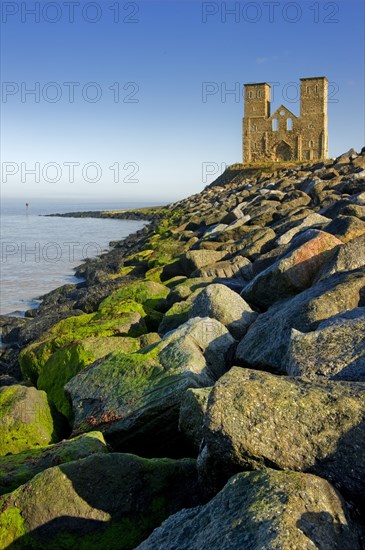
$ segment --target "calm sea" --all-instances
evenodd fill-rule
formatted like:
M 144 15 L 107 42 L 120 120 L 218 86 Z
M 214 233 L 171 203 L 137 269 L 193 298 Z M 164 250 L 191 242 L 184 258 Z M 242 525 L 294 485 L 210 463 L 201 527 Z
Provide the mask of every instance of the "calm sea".
M 1 201 L 1 214 L 0 301 L 0 314 L 22 315 L 29 308 L 37 307 L 40 296 L 68 282 L 76 282 L 73 269 L 84 259 L 94 257 L 109 248 L 109 241 L 120 240 L 144 226 L 144 222 L 125 220 L 106 220 L 90 218 L 79 219 L 71 218 L 43 217 L 42 214 L 71 212 L 76 211 L 107 210 L 127 209 L 152 205 L 152 203 L 139 203 L 55 201 L 31 201 L 27 210 L 24 201 L 5 200 Z

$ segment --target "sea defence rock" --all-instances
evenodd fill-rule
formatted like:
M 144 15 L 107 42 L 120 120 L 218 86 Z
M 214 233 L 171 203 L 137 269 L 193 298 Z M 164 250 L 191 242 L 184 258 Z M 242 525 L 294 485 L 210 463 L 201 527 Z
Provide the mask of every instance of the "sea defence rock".
M 53 442 L 55 436 L 53 421 L 47 399 L 46 393 L 35 388 L 22 385 L 13 385 L 0 388 L 0 457 L 11 453 L 18 453 L 30 447 L 42 447 Z
M 174 304 L 181 301 L 185 300 L 192 294 L 197 290 L 204 288 L 214 280 L 210 277 L 204 278 L 196 277 L 198 278 L 188 278 L 175 286 L 171 290 L 167 296 L 166 301 L 167 305 L 169 308 Z
M 46 469 L 57 465 L 76 460 L 81 459 L 93 454 L 107 452 L 107 447 L 103 435 L 99 432 L 90 432 L 72 439 L 62 441 L 56 444 L 45 447 L 33 448 L 14 455 L 7 455 L 0 458 L 0 494 L 8 493 L 14 490 L 21 485 L 27 482 L 37 474 Z
M 350 241 L 355 238 L 365 234 L 365 223 L 357 218 L 353 216 L 346 216 L 340 215 L 333 220 L 327 225 L 324 227 L 324 231 L 332 234 L 338 238 L 343 242 L 346 243 Z
M 295 247 L 279 259 L 271 266 L 257 275 L 242 291 L 242 296 L 251 303 L 255 303 L 262 307 L 268 307 L 277 301 L 281 300 L 293 295 L 311 286 L 317 274 L 323 266 L 333 254 L 335 247 L 342 245 L 341 241 L 328 233 L 321 231 L 310 229 L 302 237 L 306 242 Z
M 237 255 L 232 258 L 220 261 L 213 264 L 210 264 L 192 273 L 193 276 L 216 278 L 234 278 L 238 280 L 242 280 L 243 285 L 252 278 L 252 264 L 245 256 Z
M 292 328 L 306 333 L 315 330 L 320 322 L 341 312 L 365 305 L 364 289 L 365 285 L 365 267 L 353 271 L 335 274 L 316 284 L 292 298 L 274 305 L 262 314 L 258 318 L 248 330 L 238 346 L 236 353 L 236 362 L 240 365 L 271 369 L 278 372 L 285 372 L 285 362 Z
M 203 431 L 205 447 L 201 452 L 199 463 L 201 473 L 214 488 L 219 487 L 235 472 L 266 467 L 284 470 L 304 471 L 314 473 L 328 480 L 341 490 L 342 494 L 364 507 L 365 451 L 365 383 L 337 382 L 322 380 L 311 381 L 298 377 L 276 376 L 268 373 L 234 367 L 216 383 L 209 397 Z
M 56 338 L 54 342 L 45 343 L 44 347 L 31 346 L 24 352 L 22 364 L 24 372 L 29 372 L 28 367 L 37 365 L 38 375 L 36 380 L 38 389 L 45 391 L 52 405 L 71 422 L 72 414 L 70 404 L 63 389 L 65 384 L 86 366 L 116 350 L 122 350 L 126 353 L 136 351 L 140 348 L 140 339 L 122 336 L 116 337 L 109 336 L 104 338 L 87 338 L 65 345 L 59 349 L 55 347 L 61 342 Z M 56 350 L 46 359 L 51 349 Z
M 197 451 L 199 450 L 203 435 L 203 423 L 209 397 L 212 387 L 207 388 L 189 389 L 185 392 L 182 401 L 179 416 L 179 429 L 183 432 L 185 436 L 194 446 Z
M 305 333 L 293 329 L 291 334 L 286 365 L 287 374 L 294 376 L 304 376 L 308 378 L 315 378 L 320 375 L 333 380 L 365 381 L 365 308 L 361 307 L 337 315 L 320 323 L 316 331 Z
M 154 281 L 136 281 L 122 287 L 111 294 L 106 299 L 102 301 L 98 308 L 98 314 L 101 319 L 112 318 L 118 317 L 122 313 L 126 312 L 126 307 L 129 303 L 131 311 L 140 311 L 138 307 L 136 309 L 135 304 L 139 304 L 143 308 L 141 313 L 149 330 L 156 330 L 162 316 L 160 311 L 165 309 L 165 300 L 170 290 L 166 286 Z
M 0 353 L 0 383 L 10 388 L 22 374 L 15 368 L 20 345 L 23 377 L 46 392 L 61 437 L 80 435 L 76 448 L 72 439 L 51 445 L 29 441 L 21 452 L 0 458 L 10 494 L 4 495 L 0 511 L 3 530 L 0 546 L 34 548 L 120 548 L 123 543 L 133 548 L 144 541 L 151 548 L 240 548 L 319 548 L 328 550 L 357 547 L 357 539 L 347 539 L 348 530 L 356 530 L 335 490 L 349 503 L 350 514 L 364 526 L 363 345 L 363 312 L 365 305 L 365 205 L 364 150 L 360 155 L 292 166 L 231 167 L 215 182 L 196 195 L 157 209 L 150 225 L 134 235 L 112 244 L 112 249 L 98 258 L 86 261 L 76 272 L 85 280 L 48 293 L 37 310 L 27 311 L 27 319 L 0 321 L 7 348 Z M 128 478 L 103 457 L 99 470 L 93 467 L 98 445 L 104 457 L 127 451 L 151 457 L 168 456 L 176 458 L 199 455 L 199 475 L 212 500 L 201 509 L 180 510 L 199 503 L 187 501 L 158 517 L 161 500 L 154 500 L 149 508 L 145 491 L 156 488 L 156 478 L 145 480 L 144 468 L 164 478 L 164 462 L 144 461 L 142 470 L 128 464 Z M 217 501 L 217 491 L 236 473 L 239 477 L 229 495 Z M 243 299 L 250 305 L 250 326 L 237 326 Z M 184 476 L 171 483 L 174 494 L 166 497 L 182 496 L 188 484 Z M 34 512 L 48 515 L 29 533 L 28 520 Z M 128 502 L 128 519 L 111 510 L 116 492 L 116 509 Z M 152 529 L 176 511 L 168 524 L 149 539 Z M 81 476 L 74 476 L 72 464 L 79 464 L 88 460 Z M 209 318 L 187 321 L 193 314 L 206 317 L 209 308 Z M 250 297 L 238 294 L 255 286 Z M 69 473 L 73 481 L 63 497 Z M 93 456 L 80 460 L 83 450 Z
M 195 271 L 205 266 L 220 261 L 225 255 L 224 251 L 219 252 L 212 250 L 191 250 L 186 253 L 182 260 L 183 266 L 183 273 L 189 276 Z
M 331 221 L 327 218 L 316 213 L 313 213 L 301 220 L 293 227 L 282 234 L 276 240 L 276 244 L 279 246 L 287 244 L 299 233 L 304 230 L 310 227 L 322 227 Z
M 39 549 L 46 548 L 65 548 L 98 549 L 103 548 L 131 550 L 142 541 L 167 517 L 185 507 L 193 506 L 199 503 L 197 477 L 195 461 L 187 459 L 180 460 L 158 459 L 149 460 L 130 455 L 114 453 L 110 454 L 98 454 L 79 460 L 47 469 L 11 493 L 0 497 L 0 546 L 4 548 L 11 547 Z
M 365 235 L 353 239 L 337 249 L 332 257 L 323 267 L 317 278 L 319 280 L 324 279 L 336 273 L 355 270 L 365 265 Z
M 189 321 L 176 330 L 166 335 L 161 342 L 133 354 L 114 353 L 104 360 L 97 362 L 83 370 L 66 385 L 65 389 L 71 400 L 75 419 L 74 424 L 74 434 L 97 429 L 103 432 L 108 441 L 119 449 L 141 453 L 145 456 L 151 454 L 182 452 L 179 448 L 178 416 L 181 402 L 186 389 L 210 386 L 228 369 L 235 340 L 220 322 L 209 318 L 196 318 Z
M 268 248 L 270 242 L 273 242 L 276 236 L 275 232 L 269 227 L 264 228 L 257 226 L 245 226 L 245 232 L 243 237 L 234 241 L 226 242 L 220 246 L 219 250 L 224 250 L 228 253 L 234 254 L 237 253 L 253 261 Z
M 361 546 L 358 528 L 351 521 L 347 507 L 338 492 L 326 481 L 313 475 L 300 473 L 280 472 L 268 469 L 255 472 L 240 473 L 230 479 L 223 489 L 207 504 L 193 508 L 183 510 L 165 520 L 136 550 L 166 549 L 191 550 L 200 550 L 204 548 L 216 548 L 222 550 L 239 550 L 243 549 L 258 550 L 285 550 L 317 548 L 325 549 L 360 550 Z
M 128 307 L 129 311 L 122 313 L 115 318 L 111 319 L 102 319 L 98 313 L 86 314 L 75 317 L 69 317 L 56 324 L 38 341 L 31 344 L 21 352 L 19 359 L 24 377 L 36 383 L 39 376 L 45 364 L 54 352 L 64 347 L 73 342 L 87 339 L 88 338 L 102 338 L 124 336 L 136 337 L 148 331 L 143 318 L 140 312 L 131 311 L 131 305 L 129 302 Z M 133 309 L 143 308 L 139 304 L 133 303 Z
M 241 339 L 247 331 L 250 325 L 254 322 L 257 317 L 257 313 L 253 311 L 247 303 L 240 295 L 221 284 L 211 284 L 202 290 L 193 300 L 188 314 L 190 318 L 207 316 L 216 319 L 226 326 L 234 338 Z

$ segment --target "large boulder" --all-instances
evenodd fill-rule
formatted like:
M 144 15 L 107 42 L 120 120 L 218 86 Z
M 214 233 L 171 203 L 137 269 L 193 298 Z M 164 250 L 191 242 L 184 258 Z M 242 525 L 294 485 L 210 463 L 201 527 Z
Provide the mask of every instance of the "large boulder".
M 291 334 L 286 365 L 287 374 L 294 376 L 304 376 L 308 378 L 313 378 L 320 376 L 336 380 L 342 380 L 365 381 L 365 308 L 363 307 L 339 314 L 319 324 L 316 331 L 305 333 L 293 329 Z
M 182 260 L 183 268 L 183 274 L 189 276 L 195 271 L 205 266 L 219 261 L 225 256 L 225 252 L 212 250 L 200 249 L 202 250 L 191 250 L 187 252 L 184 256 Z
M 266 466 L 282 470 L 304 471 L 314 473 L 334 483 L 349 498 L 354 500 L 363 507 L 365 503 L 365 429 L 365 383 L 337 382 L 322 380 L 311 381 L 297 377 L 276 376 L 269 373 L 234 367 L 216 383 L 209 397 L 203 431 L 205 445 L 200 458 L 200 470 L 214 487 L 222 485 L 230 475 L 243 469 L 257 469 Z
M 154 281 L 144 280 L 133 282 L 119 289 L 112 293 L 99 305 L 98 312 L 100 318 L 115 318 L 126 311 L 126 306 L 130 305 L 132 311 L 140 312 L 146 323 L 149 330 L 156 329 L 161 316 L 159 312 L 165 308 L 165 300 L 170 290 L 166 286 Z M 142 308 L 136 307 L 136 303 Z
M 245 233 L 242 238 L 233 242 L 228 242 L 221 245 L 220 249 L 232 254 L 238 253 L 243 256 L 251 260 L 254 260 L 270 246 L 270 243 L 274 241 L 276 234 L 271 228 L 263 228 L 256 226 L 245 226 Z
M 189 321 L 176 330 L 166 335 L 161 342 L 132 354 L 127 354 L 116 352 L 88 367 L 77 375 L 64 387 L 71 400 L 75 419 L 74 435 L 93 429 L 99 429 L 113 445 L 124 451 L 155 455 L 161 453 L 181 454 L 178 420 L 180 405 L 185 391 L 191 387 L 195 388 L 211 386 L 229 367 L 234 343 L 234 339 L 220 322 L 207 318 L 196 318 Z
M 258 305 L 262 307 L 267 307 L 278 301 L 293 295 L 310 286 L 314 280 L 318 272 L 333 254 L 335 248 L 343 244 L 340 240 L 326 232 L 309 229 L 303 237 L 305 241 L 287 252 L 272 265 L 260 273 L 246 286 L 242 292 L 242 296 L 250 302 Z
M 23 375 L 25 379 L 29 379 L 36 384 L 39 376 L 45 364 L 54 352 L 65 347 L 73 342 L 83 341 L 89 338 L 103 338 L 125 336 L 136 337 L 147 332 L 143 316 L 144 315 L 143 306 L 133 301 L 133 305 L 129 302 L 126 306 L 128 310 L 119 314 L 116 318 L 110 319 L 106 319 L 101 317 L 100 313 L 85 314 L 78 316 L 69 317 L 57 323 L 50 329 L 38 340 L 26 347 L 21 353 L 19 359 Z
M 211 284 L 202 290 L 192 301 L 189 313 L 189 318 L 206 316 L 216 319 L 226 326 L 234 338 L 241 339 L 247 331 L 248 327 L 254 322 L 257 317 L 257 313 L 253 311 L 241 296 L 223 284 Z
M 145 459 L 134 456 L 114 453 L 110 454 L 97 454 L 83 459 L 47 469 L 11 493 L 0 497 L 0 547 L 29 548 L 36 550 L 51 548 L 90 550 L 104 548 L 112 550 L 132 550 L 142 541 L 167 517 L 183 508 L 199 504 L 196 468 L 194 460 Z
M 350 519 L 347 506 L 337 491 L 326 481 L 314 475 L 290 472 L 280 472 L 268 469 L 255 472 L 240 473 L 230 479 L 223 489 L 207 504 L 190 509 L 183 510 L 165 520 L 159 528 L 155 529 L 148 539 L 138 546 L 136 550 L 200 550 L 204 548 L 212 548 L 222 550 L 286 550 L 319 548 L 323 550 L 361 550 L 359 531 Z
M 299 223 L 281 235 L 276 240 L 276 244 L 279 246 L 287 244 L 299 233 L 304 230 L 310 227 L 321 227 L 330 222 L 329 219 L 316 213 L 313 213 L 301 220 L 299 220 Z
M 47 399 L 47 395 L 44 391 L 40 391 L 33 387 L 27 387 L 23 385 L 13 385 L 0 388 L 0 456 L 6 455 L 10 453 L 18 453 L 29 448 L 44 446 L 52 443 L 55 436 L 53 421 Z
M 318 279 L 324 279 L 333 274 L 343 271 L 350 271 L 361 267 L 365 265 L 365 234 L 350 241 L 337 249 L 332 257 L 324 266 L 319 274 Z
M 192 273 L 192 277 L 217 278 L 233 278 L 241 279 L 244 283 L 252 277 L 252 264 L 248 259 L 240 255 L 238 255 L 233 258 L 220 261 L 213 264 L 210 264 L 197 270 Z
M 103 435 L 99 432 L 90 432 L 72 439 L 62 441 L 56 444 L 45 447 L 33 448 L 14 455 L 7 455 L 0 458 L 0 494 L 9 493 L 28 481 L 37 474 L 46 469 L 60 464 L 84 458 L 92 454 L 107 452 L 107 447 Z
M 65 394 L 64 389 L 65 384 L 86 366 L 116 350 L 123 351 L 127 353 L 137 351 L 140 347 L 140 339 L 128 337 L 108 337 L 104 338 L 88 338 L 65 346 L 51 354 L 49 358 L 44 364 L 41 369 L 37 381 L 37 387 L 46 392 L 50 402 L 54 405 L 57 410 L 71 422 L 72 420 L 72 412 L 70 404 Z
M 293 298 L 274 305 L 266 312 L 260 315 L 248 330 L 238 346 L 236 353 L 236 361 L 239 365 L 273 369 L 278 372 L 285 372 L 285 362 L 292 328 L 304 332 L 314 331 L 321 322 L 341 312 L 365 305 L 365 267 L 348 273 L 339 273 L 331 276 L 299 294 Z
M 324 231 L 328 232 L 335 236 L 343 242 L 346 243 L 350 241 L 355 238 L 365 234 L 365 223 L 356 217 L 352 216 L 348 216 L 340 215 L 333 220 L 327 225 L 324 227 Z
M 208 277 L 206 278 L 199 278 L 189 278 L 183 281 L 172 288 L 169 293 L 166 299 L 167 306 L 170 307 L 177 302 L 179 302 L 187 299 L 191 294 L 197 290 L 205 287 L 211 283 L 213 279 Z

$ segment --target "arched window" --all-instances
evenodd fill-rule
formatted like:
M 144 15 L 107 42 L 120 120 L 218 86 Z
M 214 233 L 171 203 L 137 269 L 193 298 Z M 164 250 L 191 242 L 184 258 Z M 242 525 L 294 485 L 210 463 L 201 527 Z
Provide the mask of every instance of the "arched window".
M 257 91 L 257 98 L 261 98 L 261 91 Z
M 306 86 L 306 93 L 309 94 L 310 92 L 310 90 L 309 86 Z
M 286 125 L 287 131 L 292 131 L 293 127 L 293 123 L 292 118 L 288 118 L 286 122 Z
M 318 85 L 315 85 L 315 93 L 318 94 Z
M 249 91 L 248 96 L 251 100 L 253 96 L 253 92 L 251 91 Z
M 272 120 L 272 130 L 274 131 L 278 131 L 278 121 L 276 118 Z
M 312 140 L 309 141 L 309 146 L 310 148 L 314 148 L 314 141 Z

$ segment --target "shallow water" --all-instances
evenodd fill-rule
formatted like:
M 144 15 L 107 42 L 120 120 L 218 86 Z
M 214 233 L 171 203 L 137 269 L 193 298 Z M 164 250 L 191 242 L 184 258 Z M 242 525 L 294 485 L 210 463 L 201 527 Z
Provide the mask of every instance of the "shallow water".
M 87 257 L 92 258 L 109 248 L 109 241 L 120 240 L 144 226 L 144 222 L 127 220 L 110 220 L 91 218 L 68 218 L 44 217 L 39 214 L 97 210 L 113 210 L 147 206 L 152 204 L 129 204 L 64 201 L 44 201 L 32 202 L 27 209 L 24 202 L 11 200 L 1 203 L 0 307 L 0 313 L 21 315 L 31 307 L 36 307 L 40 296 L 68 282 L 77 282 L 73 269 Z

